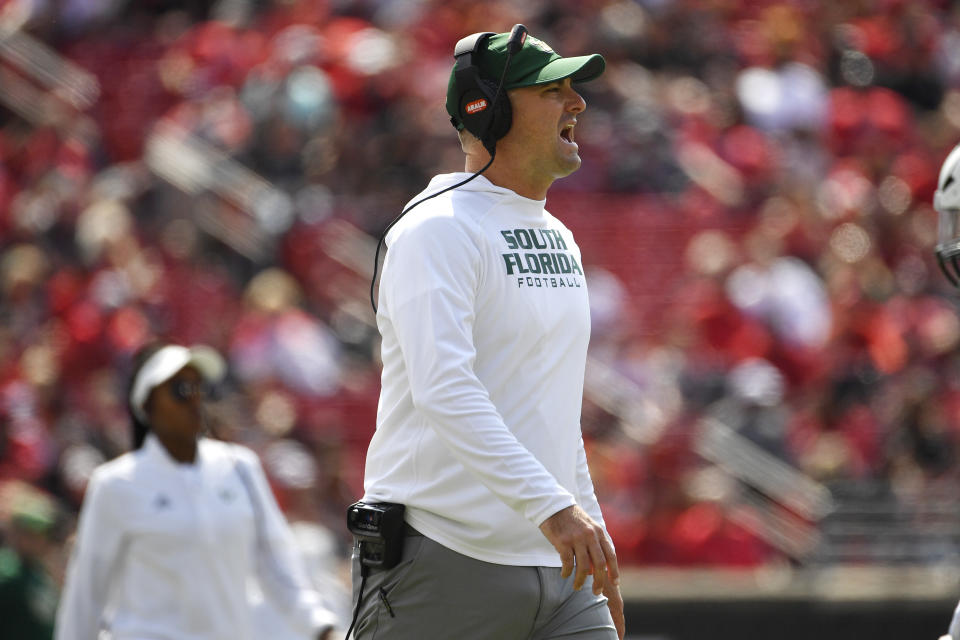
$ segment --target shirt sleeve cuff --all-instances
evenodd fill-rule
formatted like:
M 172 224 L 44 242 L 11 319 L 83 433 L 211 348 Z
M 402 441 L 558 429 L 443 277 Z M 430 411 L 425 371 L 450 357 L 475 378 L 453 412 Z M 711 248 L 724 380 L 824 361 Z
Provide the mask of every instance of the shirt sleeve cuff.
M 564 493 L 554 497 L 528 516 L 528 519 L 539 527 L 548 518 L 562 510 L 575 505 L 576 501 L 572 494 L 568 493 Z

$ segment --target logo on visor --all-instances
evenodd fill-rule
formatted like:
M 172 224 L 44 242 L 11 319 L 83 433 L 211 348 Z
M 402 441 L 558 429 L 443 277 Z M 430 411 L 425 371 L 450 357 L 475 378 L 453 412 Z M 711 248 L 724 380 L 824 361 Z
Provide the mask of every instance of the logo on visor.
M 526 40 L 526 42 L 540 50 L 546 53 L 555 53 L 553 49 L 548 45 L 544 42 L 533 36 L 529 36 Z
M 465 106 L 465 110 L 468 115 L 474 114 L 484 110 L 487 108 L 488 104 L 486 99 L 482 98 L 469 103 Z

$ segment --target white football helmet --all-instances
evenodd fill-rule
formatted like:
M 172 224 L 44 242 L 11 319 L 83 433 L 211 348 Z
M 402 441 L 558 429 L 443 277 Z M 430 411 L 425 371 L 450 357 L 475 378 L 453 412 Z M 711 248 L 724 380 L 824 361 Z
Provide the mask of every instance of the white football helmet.
M 937 189 L 934 195 L 934 208 L 939 212 L 938 233 L 938 242 L 936 252 L 941 269 L 953 286 L 960 288 L 960 145 L 956 145 L 943 163 L 939 176 Z

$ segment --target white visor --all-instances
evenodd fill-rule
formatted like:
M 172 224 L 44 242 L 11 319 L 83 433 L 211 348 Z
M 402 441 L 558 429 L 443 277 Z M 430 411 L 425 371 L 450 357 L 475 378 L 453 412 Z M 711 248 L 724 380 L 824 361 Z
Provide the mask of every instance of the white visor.
M 177 345 L 169 345 L 160 349 L 148 358 L 137 374 L 131 389 L 129 400 L 132 409 L 137 418 L 144 422 L 147 422 L 144 405 L 152 390 L 170 379 L 186 366 L 194 366 L 207 382 L 214 383 L 222 379 L 226 371 L 226 364 L 222 356 L 213 348 L 201 344 L 189 348 Z

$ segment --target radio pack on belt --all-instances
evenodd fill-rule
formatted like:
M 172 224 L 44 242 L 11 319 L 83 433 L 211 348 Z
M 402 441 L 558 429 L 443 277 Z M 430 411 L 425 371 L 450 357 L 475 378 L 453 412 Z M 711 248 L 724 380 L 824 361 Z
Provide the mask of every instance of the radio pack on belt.
M 397 565 L 400 561 L 405 536 L 404 517 L 405 505 L 393 503 L 369 503 L 357 502 L 349 506 L 347 513 L 347 523 L 349 531 L 358 539 L 360 563 L 363 567 L 389 569 Z

